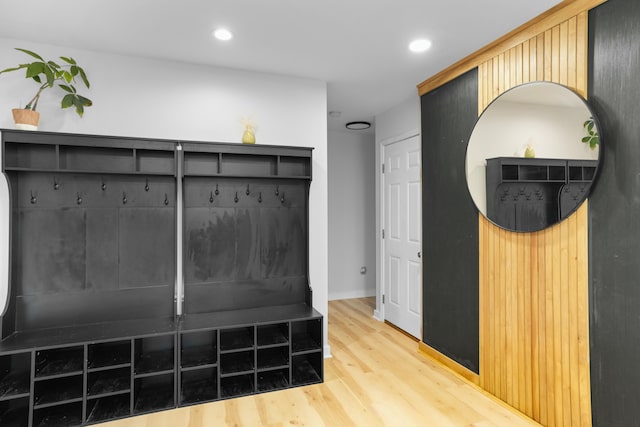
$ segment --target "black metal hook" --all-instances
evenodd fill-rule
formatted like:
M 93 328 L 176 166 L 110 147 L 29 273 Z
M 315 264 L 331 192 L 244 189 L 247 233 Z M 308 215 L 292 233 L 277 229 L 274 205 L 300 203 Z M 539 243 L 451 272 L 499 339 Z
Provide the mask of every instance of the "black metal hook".
M 239 199 L 238 197 L 238 193 L 236 191 L 235 196 L 234 200 L 236 204 L 237 202 L 238 204 Z
M 32 204 L 36 204 L 37 203 L 37 199 L 32 190 L 30 190 L 30 195 L 31 195 L 30 199 L 30 203 Z
M 82 204 L 83 200 L 79 192 L 77 194 L 77 203 L 78 205 Z
M 125 192 L 123 192 L 123 196 L 122 201 L 123 204 L 127 204 L 127 197 Z
M 281 203 L 285 203 L 285 192 L 283 192 L 282 195 L 281 200 L 280 198 L 281 202 Z
M 210 195 L 209 202 L 212 203 L 214 202 L 213 190 L 211 193 L 210 191 Z
M 218 196 L 219 194 L 218 184 L 216 184 L 215 195 Z
M 54 190 L 58 190 L 60 186 L 60 184 L 58 182 L 56 177 L 54 177 L 54 184 L 53 186 Z
M 167 205 L 169 204 L 168 196 L 166 192 L 165 195 L 164 204 Z
M 149 189 L 149 183 L 147 178 L 145 182 L 145 188 L 144 186 L 145 191 L 147 191 L 148 193 Z
M 276 188 L 275 195 L 278 196 L 279 196 L 279 185 L 277 185 Z
M 250 186 L 251 185 L 247 184 L 246 193 L 247 196 L 251 195 L 250 194 Z
M 262 192 L 259 192 L 258 202 L 261 203 L 262 203 Z
M 102 191 L 106 191 L 106 187 L 107 188 L 105 181 L 104 183 L 104 179 L 102 180 L 101 189 Z

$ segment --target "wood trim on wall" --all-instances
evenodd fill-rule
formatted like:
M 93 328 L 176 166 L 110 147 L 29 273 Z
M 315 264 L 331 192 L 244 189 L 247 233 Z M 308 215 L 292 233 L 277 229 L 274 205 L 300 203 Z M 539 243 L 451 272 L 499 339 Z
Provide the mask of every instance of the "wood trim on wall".
M 480 285 L 480 386 L 545 426 L 591 426 L 589 344 L 588 282 L 588 210 L 586 201 L 571 217 L 552 227 L 536 233 L 516 233 L 501 229 L 479 215 Z M 552 81 L 572 88 L 585 97 L 587 89 L 588 15 L 586 10 L 479 64 L 479 114 L 497 95 L 514 86 L 536 80 Z
M 524 24 L 479 50 L 455 63 L 419 84 L 418 90 L 420 96 L 450 81 L 490 59 L 506 51 L 571 18 L 589 10 L 607 1 L 608 0 L 564 0 L 564 1 L 535 18 Z

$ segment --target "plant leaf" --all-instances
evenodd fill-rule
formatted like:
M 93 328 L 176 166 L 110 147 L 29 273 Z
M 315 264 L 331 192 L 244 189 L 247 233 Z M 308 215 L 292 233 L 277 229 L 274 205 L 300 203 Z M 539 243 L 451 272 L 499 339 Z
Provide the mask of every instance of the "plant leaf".
M 90 84 L 88 80 L 84 70 L 80 67 L 78 67 L 78 69 L 80 76 L 87 88 L 90 88 Z
M 48 61 L 47 64 L 51 67 L 57 69 L 61 68 L 60 67 L 60 65 L 59 65 L 53 61 Z
M 73 80 L 73 77 L 70 72 L 69 72 L 65 70 L 62 74 L 66 82 L 69 83 Z
M 15 48 L 15 50 L 21 51 L 39 60 L 44 62 L 44 60 L 42 57 L 35 53 L 31 51 L 25 49 L 19 48 Z
M 584 143 L 588 143 L 591 139 L 591 137 L 587 136 L 586 136 L 582 138 L 582 142 Z
M 72 75 L 73 76 L 75 77 L 78 73 L 78 67 L 74 65 L 70 67 L 70 71 Z
M 36 82 L 41 84 L 42 83 L 41 79 L 39 75 L 34 76 L 32 77 Z
M 74 92 L 71 87 L 66 85 L 60 84 L 59 83 L 59 87 L 66 91 L 66 92 L 70 93 L 74 93 Z
M 79 97 L 75 96 L 73 102 L 74 106 L 75 104 L 77 114 L 81 117 L 83 116 L 84 111 L 84 107 Z
M 50 87 L 52 87 L 55 79 L 54 75 L 54 71 L 56 71 L 46 64 L 45 63 L 44 69 L 44 73 L 47 79 L 47 82 Z
M 65 57 L 61 56 L 60 58 L 67 63 L 72 65 L 76 65 L 76 61 L 73 58 L 69 57 Z
M 89 107 L 93 105 L 92 101 L 89 99 L 82 96 L 78 95 L 79 100 L 81 101 L 84 106 Z
M 20 66 L 12 68 L 8 68 L 1 71 L 0 70 L 0 74 L 2 73 L 19 70 L 24 68 L 28 67 L 28 64 L 21 64 Z
M 594 127 L 594 123 L 595 122 L 591 121 L 588 123 L 587 130 L 590 134 L 591 133 Z
M 74 105 L 74 98 L 75 98 L 73 94 L 68 94 L 64 96 L 61 102 L 61 108 L 68 108 Z
M 39 74 L 44 72 L 45 64 L 42 62 L 34 62 L 30 64 L 29 64 L 27 68 L 26 74 L 26 78 L 31 78 Z

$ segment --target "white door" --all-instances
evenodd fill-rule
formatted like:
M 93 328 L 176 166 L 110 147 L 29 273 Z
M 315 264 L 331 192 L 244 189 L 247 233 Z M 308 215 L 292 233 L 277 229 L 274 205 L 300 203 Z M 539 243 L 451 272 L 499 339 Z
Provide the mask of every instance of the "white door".
M 421 245 L 421 160 L 420 141 L 418 135 L 404 140 L 384 146 L 384 166 L 383 183 L 384 195 L 383 210 L 384 238 L 383 242 L 384 316 L 386 320 L 417 338 L 421 338 L 421 261 L 420 257 Z

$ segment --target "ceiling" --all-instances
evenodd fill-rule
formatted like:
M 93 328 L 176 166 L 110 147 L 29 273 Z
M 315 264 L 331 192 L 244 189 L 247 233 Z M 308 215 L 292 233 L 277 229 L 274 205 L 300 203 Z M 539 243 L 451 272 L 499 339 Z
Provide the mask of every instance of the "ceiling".
M 328 111 L 341 111 L 340 118 L 328 117 L 329 129 L 343 129 L 346 122 L 357 120 L 373 121 L 375 116 L 415 96 L 417 84 L 557 4 L 558 0 L 218 0 L 64 0 L 48 1 L 0 0 L 0 37 L 114 53 L 257 71 L 327 81 Z M 415 38 L 426 38 L 432 41 L 432 48 L 420 55 L 408 51 L 408 43 Z M 211 30 L 224 26 L 233 32 L 235 38 L 225 43 L 211 38 Z

